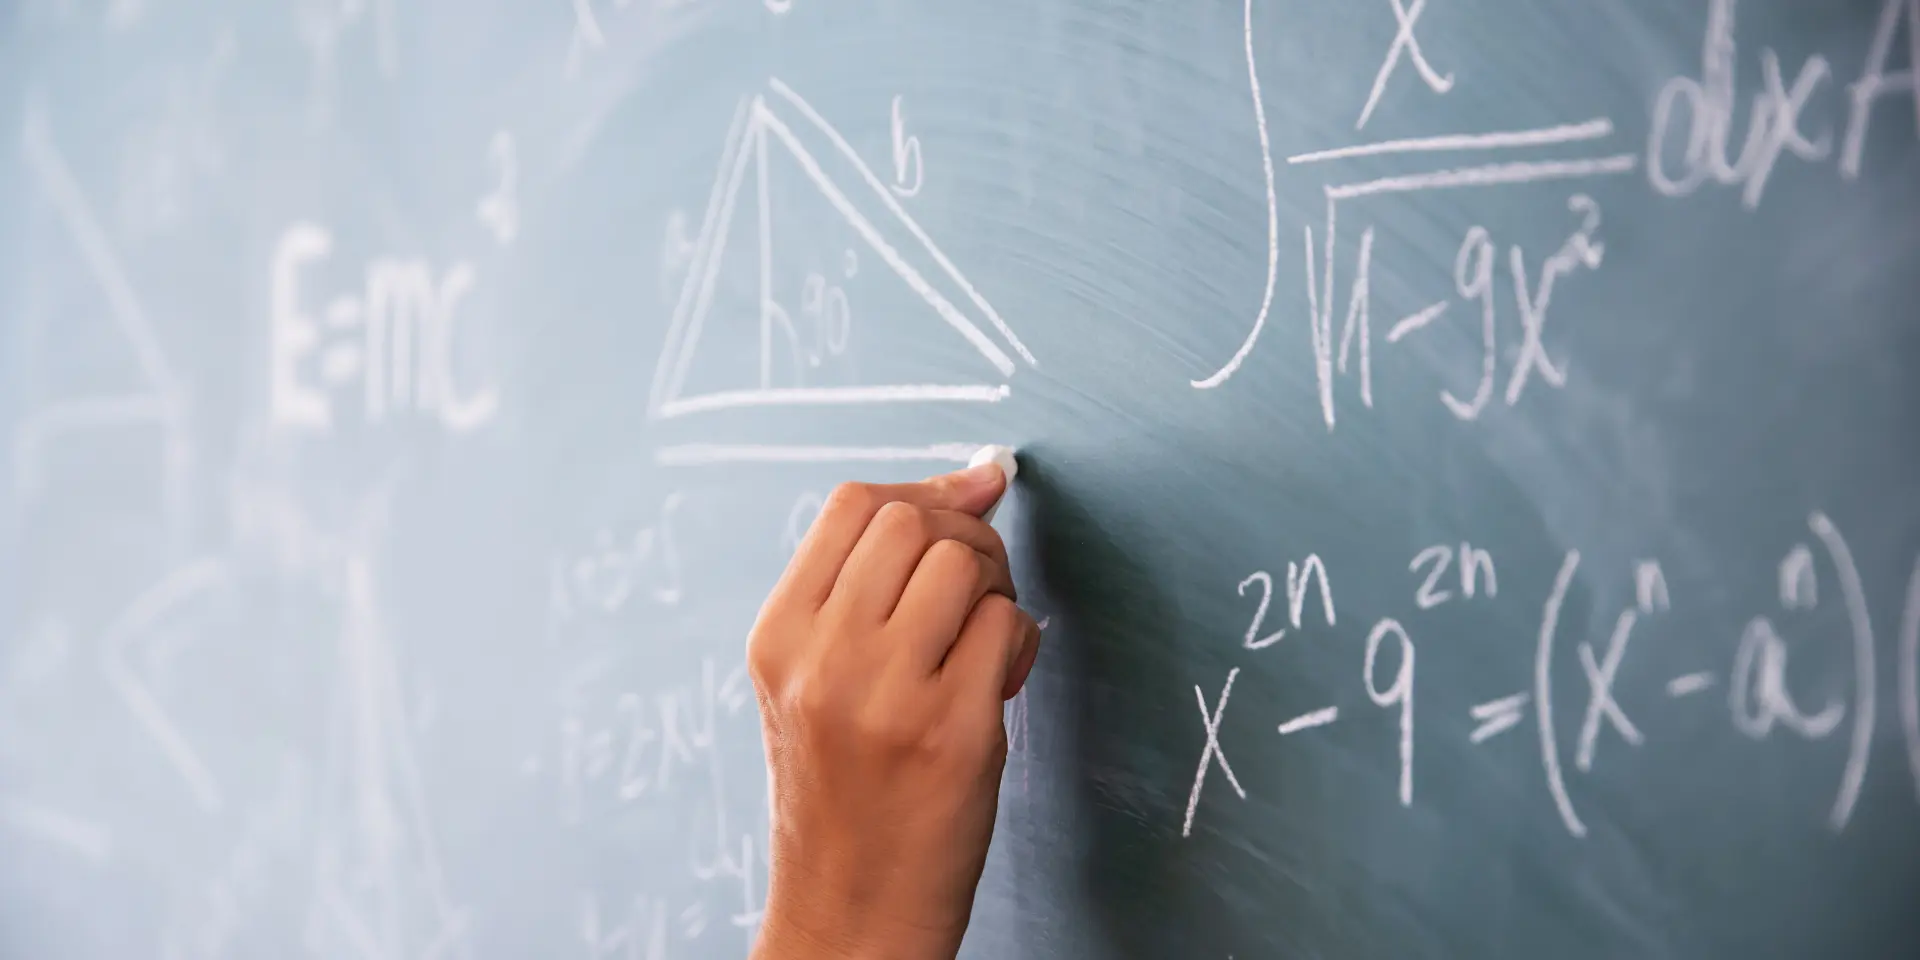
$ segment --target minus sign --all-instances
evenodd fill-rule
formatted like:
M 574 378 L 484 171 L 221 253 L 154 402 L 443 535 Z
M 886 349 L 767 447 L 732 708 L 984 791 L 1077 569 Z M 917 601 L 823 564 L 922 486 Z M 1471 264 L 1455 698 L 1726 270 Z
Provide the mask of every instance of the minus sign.
M 1447 310 L 1448 302 L 1443 300 L 1430 305 L 1423 309 L 1402 319 L 1391 328 L 1387 335 L 1387 342 L 1391 344 L 1424 327 L 1440 317 Z
M 1687 696 L 1707 690 L 1715 683 L 1715 676 L 1710 672 L 1698 672 L 1677 677 L 1669 681 L 1666 687 L 1669 697 L 1676 698 Z
M 1333 723 L 1337 718 L 1339 711 L 1337 706 L 1331 706 L 1293 718 L 1279 725 L 1278 732 L 1283 736 Z

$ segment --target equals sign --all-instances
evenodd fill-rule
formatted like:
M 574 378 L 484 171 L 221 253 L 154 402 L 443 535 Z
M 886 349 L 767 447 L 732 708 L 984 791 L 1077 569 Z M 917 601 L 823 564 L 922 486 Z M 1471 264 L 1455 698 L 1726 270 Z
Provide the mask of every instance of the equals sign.
M 323 381 L 336 386 L 350 381 L 359 376 L 362 368 L 362 354 L 358 347 L 350 343 L 332 345 L 322 353 L 320 364 L 320 374 Z
M 683 939 L 692 940 L 698 938 L 704 931 L 707 925 L 707 918 L 704 904 L 696 903 L 682 910 L 679 917 L 681 923 Z
M 1519 693 L 1470 707 L 1470 716 L 1479 723 L 1470 736 L 1470 743 L 1478 744 L 1510 729 L 1524 719 L 1524 712 L 1531 699 L 1531 693 Z
M 320 359 L 320 373 L 323 380 L 331 385 L 339 385 L 358 377 L 362 370 L 363 351 L 355 343 L 348 341 L 334 344 L 323 352 Z M 362 322 L 361 308 L 352 297 L 339 297 L 329 304 L 325 314 L 327 325 L 334 330 L 348 331 L 359 327 Z

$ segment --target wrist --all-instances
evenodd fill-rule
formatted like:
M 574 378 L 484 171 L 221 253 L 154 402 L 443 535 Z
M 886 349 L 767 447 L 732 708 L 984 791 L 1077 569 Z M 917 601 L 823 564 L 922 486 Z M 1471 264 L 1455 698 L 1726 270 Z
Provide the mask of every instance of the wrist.
M 749 960 L 951 960 L 957 953 L 962 931 L 922 929 L 854 911 L 817 905 L 784 907 L 768 904 Z

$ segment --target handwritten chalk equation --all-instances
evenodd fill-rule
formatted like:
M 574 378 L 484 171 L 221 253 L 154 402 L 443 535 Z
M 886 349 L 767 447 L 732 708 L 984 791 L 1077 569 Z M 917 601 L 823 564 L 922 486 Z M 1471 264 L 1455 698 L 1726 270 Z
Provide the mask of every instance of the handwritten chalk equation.
M 1880 712 L 1877 702 L 1890 672 L 1917 799 L 1920 799 L 1920 590 L 1920 557 L 1908 583 L 1896 644 L 1881 645 L 1863 580 L 1845 536 L 1827 515 L 1816 510 L 1807 517 L 1804 538 L 1784 551 L 1775 565 L 1775 602 L 1711 647 L 1719 652 L 1647 689 L 1620 689 L 1630 651 L 1658 639 L 1677 601 L 1659 561 L 1643 558 L 1631 567 L 1632 596 L 1617 609 L 1591 610 L 1594 635 L 1584 635 L 1565 615 L 1584 567 L 1580 550 L 1565 551 L 1546 597 L 1526 600 L 1500 594 L 1495 556 L 1466 542 L 1423 549 L 1409 564 L 1415 613 L 1375 619 L 1356 651 L 1364 703 L 1355 695 L 1286 711 L 1272 734 L 1293 739 L 1350 720 L 1369 708 L 1387 712 L 1393 721 L 1393 744 L 1382 748 L 1397 761 L 1397 797 L 1403 807 L 1416 802 L 1418 773 L 1417 655 L 1421 613 L 1447 603 L 1540 603 L 1530 663 L 1506 690 L 1493 687 L 1454 724 L 1472 747 L 1504 752 L 1529 739 L 1535 747 L 1545 791 L 1569 835 L 1584 838 L 1590 828 L 1579 807 L 1577 786 L 1612 751 L 1639 749 L 1658 736 L 1658 726 L 1694 709 L 1722 709 L 1733 731 L 1756 742 L 1784 738 L 1834 745 L 1832 800 L 1820 815 L 1834 833 L 1847 829 L 1868 775 Z M 1211 780 L 1223 780 L 1241 801 L 1249 794 L 1234 771 L 1221 730 L 1236 685 L 1247 696 L 1238 665 L 1213 689 L 1196 683 L 1201 749 L 1182 823 L 1182 836 L 1191 836 Z M 1844 683 L 1821 685 L 1819 667 L 1845 663 Z M 1579 680 L 1569 688 L 1561 676 L 1568 661 L 1577 664 Z M 1253 618 L 1256 633 L 1268 606 L 1263 593 Z M 1509 738 L 1530 720 L 1534 737 Z M 1262 651 L 1272 643 L 1241 642 L 1242 649 Z M 1836 612 L 1816 625 L 1813 613 L 1830 609 Z M 1240 596 L 1263 575 L 1242 581 Z M 1349 642 L 1321 635 L 1311 643 Z M 1285 655 L 1284 647 L 1258 656 Z M 1589 579 L 1607 574 L 1586 569 Z
M 1644 170 L 1645 181 L 1659 197 L 1683 198 L 1712 185 L 1738 190 L 1744 208 L 1757 209 L 1783 159 L 1835 164 L 1843 182 L 1862 175 L 1875 119 L 1894 109 L 1920 107 L 1920 1 L 1884 0 L 1856 76 L 1843 79 L 1824 55 L 1811 55 L 1790 72 L 1770 46 L 1752 60 L 1759 82 L 1741 83 L 1735 0 L 1711 0 L 1705 19 L 1698 74 L 1668 78 L 1650 104 L 1644 152 L 1608 145 L 1618 132 L 1613 118 L 1603 115 L 1540 126 L 1377 140 L 1286 156 L 1287 168 L 1343 169 L 1357 161 L 1367 165 L 1365 175 L 1330 175 L 1320 185 L 1326 211 L 1323 227 L 1304 226 L 1307 316 L 1321 413 L 1329 431 L 1336 430 L 1340 378 L 1351 377 L 1361 406 L 1373 408 L 1373 314 L 1396 316 L 1384 339 L 1394 345 L 1447 316 L 1449 298 L 1382 312 L 1369 289 L 1376 238 L 1371 224 L 1362 224 L 1355 252 L 1347 254 L 1339 239 L 1340 212 L 1382 198 L 1429 192 L 1518 188 L 1542 183 L 1609 180 Z M 1556 284 L 1601 269 L 1600 204 L 1585 191 L 1568 195 L 1567 206 L 1581 225 L 1530 274 L 1525 251 L 1511 246 L 1506 257 L 1521 325 L 1521 351 L 1503 390 L 1496 391 L 1497 331 L 1494 272 L 1499 246 L 1482 226 L 1468 229 L 1455 261 L 1455 293 L 1477 312 L 1484 352 L 1473 387 L 1443 391 L 1441 401 L 1457 420 L 1476 421 L 1498 393 L 1509 407 L 1518 403 L 1530 383 L 1564 387 L 1567 364 L 1550 356 L 1540 335 Z M 1249 331 L 1221 367 L 1189 383 L 1196 389 L 1216 389 L 1232 379 L 1253 352 L 1274 313 L 1281 258 L 1280 187 L 1262 92 L 1252 1 L 1244 3 L 1244 52 L 1266 195 L 1267 249 L 1265 285 Z M 1398 26 L 1354 125 L 1363 130 L 1403 64 L 1409 65 L 1430 97 L 1456 91 L 1455 74 L 1434 68 L 1416 30 L 1431 2 L 1389 0 Z M 1835 93 L 1843 97 L 1844 117 L 1817 125 L 1808 115 Z M 1337 258 L 1351 255 L 1353 265 L 1342 308 Z M 1405 171 L 1379 175 L 1383 162 L 1409 165 Z M 1474 162 L 1441 163 L 1438 157 L 1472 155 Z M 1736 153 L 1731 145 L 1744 124 Z
M 630 529 L 603 527 L 595 532 L 590 545 L 555 551 L 549 560 L 547 627 L 550 640 L 571 622 L 587 614 L 609 615 L 617 612 L 639 599 L 667 608 L 679 603 L 684 589 L 674 531 L 674 519 L 685 498 L 677 491 L 664 497 L 651 524 Z
M 1905 96 L 1908 109 L 1920 108 L 1920 5 L 1910 0 L 1884 0 L 1858 76 L 1842 88 L 1827 57 L 1817 54 L 1804 59 L 1790 81 L 1776 50 L 1764 47 L 1757 58 L 1761 80 L 1749 106 L 1744 135 L 1736 156 L 1728 156 L 1740 102 L 1740 57 L 1736 37 L 1737 0 L 1711 0 L 1700 58 L 1699 76 L 1676 76 L 1663 85 L 1654 104 L 1647 148 L 1647 176 L 1655 192 L 1667 197 L 1688 196 L 1709 183 L 1739 190 L 1744 208 L 1758 208 L 1777 165 L 1786 154 L 1812 165 L 1833 158 L 1843 180 L 1859 178 L 1877 107 L 1888 97 Z M 1846 112 L 1838 131 L 1831 125 L 1811 136 L 1801 124 L 1817 95 L 1841 94 Z M 1904 24 L 1910 45 L 1904 53 L 1894 46 Z M 1897 53 L 1909 61 L 1906 69 L 1889 72 Z M 1835 132 L 1840 132 L 1836 157 Z
M 337 423 L 335 392 L 358 390 L 362 420 L 374 425 L 407 412 L 422 416 L 457 434 L 473 430 L 491 421 L 498 411 L 499 395 L 491 385 L 476 385 L 456 364 L 459 311 L 478 280 L 472 264 L 460 260 L 441 270 L 418 259 L 376 258 L 364 267 L 364 286 L 357 292 L 336 294 L 315 310 L 312 277 L 332 254 L 334 239 L 328 228 L 304 220 L 286 227 L 276 245 L 271 264 L 271 407 L 274 423 L 285 428 L 326 431 Z
M 554 759 L 560 823 L 584 838 L 598 838 L 597 828 L 628 810 L 646 811 L 670 803 L 682 809 L 686 824 L 685 886 L 676 885 L 672 905 L 665 897 L 641 895 L 606 896 L 593 888 L 581 891 L 578 934 L 593 957 L 662 957 L 669 941 L 694 941 L 728 929 L 750 939 L 763 911 L 766 862 L 764 809 L 741 820 L 725 760 L 732 741 L 757 737 L 757 717 L 744 663 L 725 670 L 711 657 L 701 659 L 698 678 L 647 693 L 619 689 L 620 659 L 603 657 L 587 662 L 564 678 L 560 695 L 561 714 Z M 544 774 L 542 757 L 533 757 L 521 769 L 530 778 Z M 747 798 L 765 798 L 757 783 L 749 784 Z
M 1577 193 L 1566 198 L 1565 207 L 1573 222 L 1562 242 L 1530 270 L 1528 252 L 1516 244 L 1501 248 L 1487 228 L 1476 225 L 1466 230 L 1454 259 L 1451 281 L 1457 298 L 1439 299 L 1397 320 L 1384 335 L 1387 345 L 1399 344 L 1441 318 L 1458 302 L 1477 316 L 1482 353 L 1471 386 L 1439 390 L 1438 400 L 1458 421 L 1478 420 L 1497 394 L 1509 408 L 1518 404 L 1533 381 L 1561 389 L 1567 382 L 1566 361 L 1556 360 L 1546 347 L 1546 323 L 1557 285 L 1571 275 L 1599 271 L 1605 259 L 1601 206 L 1589 195 Z M 1374 407 L 1370 278 L 1375 248 L 1373 227 L 1363 229 L 1335 349 L 1337 218 L 1334 198 L 1329 199 L 1323 251 L 1316 255 L 1313 229 L 1306 228 L 1307 290 L 1312 319 L 1311 338 L 1321 410 L 1329 431 L 1337 425 L 1337 377 L 1356 377 L 1359 399 L 1364 408 Z M 1496 272 L 1504 268 L 1519 329 L 1517 347 L 1502 331 L 1500 302 L 1508 297 Z M 1501 357 L 1510 356 L 1502 385 Z
M 621 662 L 609 656 L 587 662 L 565 679 L 560 693 L 561 717 L 555 746 L 561 821 L 570 824 L 584 823 L 600 812 L 672 789 L 704 761 L 719 762 L 715 751 L 720 719 L 738 717 L 753 701 L 743 665 L 721 676 L 711 658 L 703 662 L 700 681 L 654 692 L 606 691 L 607 677 Z M 541 766 L 535 763 L 523 767 L 537 773 Z
M 1527 158 L 1435 167 L 1387 176 L 1330 177 L 1320 185 L 1327 211 L 1322 231 L 1304 227 L 1308 316 L 1322 414 L 1330 431 L 1336 428 L 1334 373 L 1356 376 L 1362 405 L 1372 407 L 1372 307 L 1368 282 L 1374 238 L 1371 227 L 1362 228 L 1335 364 L 1332 330 L 1336 306 L 1339 209 L 1372 198 L 1605 178 L 1633 172 L 1640 161 L 1635 153 L 1607 150 L 1589 151 L 1585 145 L 1613 137 L 1614 123 L 1605 116 L 1543 127 L 1386 140 L 1298 154 L 1285 158 L 1289 167 L 1379 157 L 1423 162 L 1432 157 L 1467 153 L 1487 157 L 1520 153 Z M 1272 143 L 1267 126 L 1255 50 L 1253 4 L 1248 0 L 1244 13 L 1245 55 L 1266 189 L 1268 240 L 1267 275 L 1261 303 L 1250 331 L 1226 363 L 1206 377 L 1190 381 L 1195 389 L 1218 388 L 1233 377 L 1255 348 L 1271 315 L 1279 272 L 1279 196 Z M 1410 62 L 1432 95 L 1444 95 L 1455 89 L 1454 77 L 1432 68 L 1415 30 L 1429 0 L 1391 1 L 1398 27 L 1355 125 L 1364 128 L 1401 61 Z M 1396 325 L 1391 342 L 1439 318 L 1442 306 L 1415 309 Z M 1557 274 L 1544 266 L 1523 312 L 1537 316 L 1545 313 L 1544 294 Z M 1492 387 L 1476 388 L 1473 402 L 1448 402 L 1456 417 L 1473 419 L 1485 404 Z M 1477 272 L 1457 281 L 1464 300 L 1492 294 L 1491 281 L 1468 287 Z M 1470 252 L 1491 241 L 1471 231 L 1460 255 L 1465 267 Z M 1541 156 L 1541 150 L 1573 146 L 1587 152 L 1574 156 Z M 1515 403 L 1527 380 L 1520 373 L 1509 388 Z M 1516 286 L 1526 285 L 1524 265 L 1514 270 Z
M 579 944 L 585 948 L 584 960 L 666 960 L 677 955 L 674 944 L 700 942 L 732 927 L 750 943 L 763 910 L 758 907 L 736 912 L 713 904 L 703 892 L 676 891 L 672 894 L 642 892 L 607 894 L 587 888 L 575 896 L 574 921 Z M 741 876 L 752 876 L 755 862 L 764 871 L 764 852 L 758 861 L 742 861 Z M 742 846 L 744 854 L 753 854 L 751 843 Z

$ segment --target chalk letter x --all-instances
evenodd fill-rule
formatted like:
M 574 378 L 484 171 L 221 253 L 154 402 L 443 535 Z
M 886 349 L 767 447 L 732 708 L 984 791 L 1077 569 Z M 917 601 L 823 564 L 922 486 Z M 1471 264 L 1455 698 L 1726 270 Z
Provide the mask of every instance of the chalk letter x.
M 1246 793 L 1237 780 L 1218 741 L 1218 729 L 1239 668 L 1232 668 L 1229 673 L 1216 707 L 1210 712 L 1202 690 L 1197 684 L 1194 689 L 1205 732 L 1205 743 L 1189 798 L 1182 833 L 1183 837 L 1190 836 L 1193 820 L 1209 768 L 1216 758 L 1230 785 L 1241 799 L 1245 799 Z
M 1576 765 L 1583 773 L 1591 770 L 1602 719 L 1606 720 L 1628 744 L 1639 746 L 1644 740 L 1643 735 L 1627 717 L 1615 699 L 1613 686 L 1633 628 L 1637 621 L 1636 610 L 1621 611 L 1604 657 L 1597 663 L 1591 643 L 1582 642 L 1578 649 L 1579 661 L 1590 685 L 1590 697 L 1582 726 L 1576 754 Z
M 1388 79 L 1394 71 L 1403 50 L 1407 53 L 1424 82 L 1436 93 L 1445 94 L 1453 87 L 1453 74 L 1440 75 L 1427 61 L 1413 32 L 1415 25 L 1425 8 L 1427 0 L 1415 0 L 1409 5 L 1405 5 L 1399 0 L 1390 0 L 1398 25 L 1395 38 L 1375 78 L 1368 98 L 1356 124 L 1356 129 L 1363 128 L 1377 105 Z

